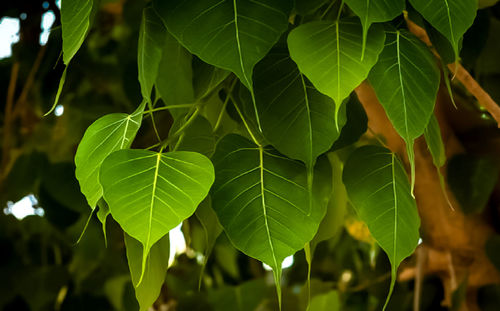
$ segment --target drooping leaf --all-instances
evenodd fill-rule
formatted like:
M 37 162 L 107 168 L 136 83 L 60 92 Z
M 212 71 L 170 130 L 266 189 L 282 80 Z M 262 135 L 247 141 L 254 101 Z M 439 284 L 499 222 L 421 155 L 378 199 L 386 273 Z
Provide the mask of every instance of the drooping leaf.
M 89 30 L 91 13 L 93 8 L 94 0 L 75 0 L 73 1 L 62 1 L 61 8 L 62 40 L 63 38 L 63 60 L 65 65 L 67 66 L 81 46 Z
M 335 118 L 338 126 L 338 114 L 342 101 L 367 77 L 370 70 L 377 61 L 378 57 L 384 46 L 384 32 L 382 27 L 378 25 L 371 27 L 368 34 L 364 58 L 361 60 L 363 36 L 361 24 L 357 18 L 348 18 L 338 22 L 326 21 L 316 21 L 302 25 L 292 30 L 288 37 L 288 45 L 291 57 L 297 64 L 301 72 L 305 74 L 319 91 L 331 97 L 335 103 Z
M 216 172 L 216 179 L 212 191 L 213 207 L 230 240 L 242 252 L 267 264 L 273 268 L 279 298 L 280 296 L 281 262 L 288 256 L 292 255 L 312 239 L 324 214 L 331 187 L 330 169 L 327 161 L 318 161 L 312 192 L 308 188 L 306 167 L 299 162 L 286 158 L 271 148 L 258 146 L 239 135 L 229 134 L 218 143 L 213 159 Z
M 411 168 L 411 187 L 413 192 L 414 180 L 415 176 L 414 153 L 413 147 L 415 139 L 423 134 L 433 112 L 440 80 L 440 74 L 433 56 L 426 46 L 412 34 L 403 30 L 387 33 L 385 48 L 382 52 L 379 60 L 370 73 L 369 79 L 381 104 L 384 108 L 389 119 L 400 136 L 405 140 L 407 152 Z
M 81 191 L 87 199 L 89 205 L 94 210 L 98 201 L 102 196 L 102 188 L 99 182 L 99 170 L 102 163 L 107 156 L 116 150 L 129 148 L 139 129 L 142 121 L 142 113 L 146 104 L 141 104 L 133 114 L 115 113 L 106 115 L 100 118 L 88 127 L 78 147 L 75 157 L 76 170 L 75 174 L 80 184 Z
M 298 69 L 296 64 L 292 61 L 286 49 L 276 48 L 255 67 L 254 87 L 257 111 L 265 138 L 281 153 L 291 158 L 301 160 L 309 167 L 313 166 L 318 156 L 328 150 L 339 136 L 339 132 L 333 121 L 335 110 L 335 104 L 332 99 L 318 92 L 307 79 Z M 251 117 L 254 112 L 252 101 L 243 101 L 243 110 Z M 339 119 L 339 129 L 346 123 L 345 109 L 343 109 Z
M 401 14 L 405 8 L 405 0 L 345 0 L 345 2 L 349 7 L 360 19 L 363 26 L 363 44 L 366 42 L 368 31 L 371 25 L 374 23 L 389 21 Z M 365 57 L 363 52 L 361 58 Z
M 341 305 L 339 297 L 337 291 L 333 290 L 329 292 L 328 293 L 316 295 L 312 300 L 308 310 L 311 311 L 335 311 L 340 310 Z
M 237 75 L 247 88 L 252 89 L 252 76 L 253 68 L 258 61 L 263 58 L 287 28 L 288 20 L 288 15 L 292 8 L 292 2 L 287 0 L 266 1 L 260 0 L 208 0 L 174 0 L 166 1 L 154 0 L 154 6 L 164 21 L 169 30 L 189 51 L 208 63 L 232 71 Z
M 152 246 L 160 239 L 185 219 L 192 215 L 198 205 L 206 196 L 214 180 L 213 166 L 209 159 L 198 153 L 184 151 L 164 153 L 160 153 L 144 150 L 117 150 L 105 159 L 101 166 L 100 179 L 103 188 L 104 198 L 109 206 L 111 214 L 127 234 L 143 244 L 142 276 L 145 274 L 146 260 Z
M 449 186 L 460 205 L 460 206 L 465 213 L 475 213 L 480 212 L 484 209 L 488 202 L 492 192 L 498 180 L 500 168 L 497 162 L 493 159 L 489 157 L 464 154 L 454 156 L 450 159 L 447 168 L 447 178 Z
M 108 217 L 110 213 L 109 206 L 103 198 L 101 198 L 97 203 L 98 208 L 97 215 L 98 218 L 102 225 L 102 229 L 104 237 L 105 243 L 107 246 L 107 238 L 106 225 L 107 217 Z
M 476 15 L 477 7 L 477 0 L 410 0 L 411 5 L 435 28 L 445 36 L 449 40 L 453 47 L 455 59 L 458 59 L 459 53 L 459 44 L 465 32 L 472 24 Z
M 173 105 L 179 105 L 194 104 L 193 71 L 191 63 L 192 59 L 192 55 L 181 45 L 177 41 L 171 34 L 166 31 L 166 36 L 155 85 L 160 97 L 167 107 Z M 187 109 L 173 109 L 169 111 L 175 119 L 181 114 L 187 112 Z
M 386 307 L 392 293 L 396 279 L 397 269 L 402 260 L 412 254 L 418 244 L 420 220 L 415 201 L 411 196 L 410 187 L 406 173 L 403 166 L 393 153 L 386 148 L 375 146 L 364 146 L 354 151 L 346 162 L 343 173 L 343 180 L 349 197 L 360 219 L 365 222 L 372 236 L 386 253 L 391 263 L 391 287 L 384 308 Z
M 153 87 L 158 75 L 160 62 L 162 59 L 162 55 L 166 39 L 167 39 L 167 31 L 164 25 L 154 9 L 151 6 L 144 8 L 139 32 L 138 51 L 137 61 L 138 65 L 138 77 L 141 87 L 141 92 L 144 99 L 151 102 L 151 94 Z
M 429 122 L 424 132 L 424 136 L 430 152 L 432 156 L 434 165 L 438 168 L 442 167 L 446 161 L 446 157 L 445 153 L 444 144 L 442 140 L 440 129 L 438 122 L 435 116 L 431 115 Z
M 128 264 L 137 300 L 140 306 L 140 311 L 147 311 L 156 300 L 160 294 L 161 288 L 164 283 L 169 261 L 170 248 L 169 235 L 166 235 L 157 241 L 151 248 L 149 255 L 147 256 L 146 269 L 145 273 L 140 284 L 143 255 L 142 244 L 125 233 L 124 238 L 126 249 Z
M 198 115 L 190 125 L 184 129 L 182 133 L 175 142 L 176 150 L 181 151 L 192 151 L 200 153 L 208 157 L 212 155 L 215 149 L 215 137 L 212 131 L 212 127 L 209 121 L 202 116 Z M 171 128 L 170 133 L 175 133 L 183 123 L 183 118 L 177 118 Z
M 429 123 L 426 128 L 424 132 L 424 136 L 429 150 L 433 159 L 433 163 L 436 168 L 442 191 L 445 198 L 449 206 L 453 209 L 453 207 L 447 193 L 445 180 L 440 168 L 444 165 L 446 161 L 446 157 L 444 144 L 441 135 L 439 124 L 434 114 L 432 114 Z
M 346 107 L 346 124 L 342 128 L 341 132 L 338 139 L 334 143 L 331 150 L 334 151 L 343 148 L 352 144 L 358 141 L 363 134 L 367 131 L 368 125 L 368 119 L 365 111 L 356 94 L 353 92 L 345 105 Z
M 219 222 L 216 214 L 212 207 L 212 201 L 210 197 L 208 197 L 200 204 L 195 213 L 196 218 L 198 219 L 203 229 L 205 234 L 204 255 L 202 266 L 202 269 L 200 273 L 199 287 L 201 286 L 201 282 L 206 264 L 215 244 L 218 237 L 223 231 L 222 227 Z
M 335 153 L 328 153 L 328 157 L 332 167 L 332 190 L 330 198 L 328 202 L 326 214 L 323 219 L 314 238 L 311 242 L 311 255 L 314 256 L 314 251 L 318 243 L 332 238 L 338 234 L 343 227 L 348 201 L 346 190 L 344 185 L 342 182 L 342 174 L 343 164 Z

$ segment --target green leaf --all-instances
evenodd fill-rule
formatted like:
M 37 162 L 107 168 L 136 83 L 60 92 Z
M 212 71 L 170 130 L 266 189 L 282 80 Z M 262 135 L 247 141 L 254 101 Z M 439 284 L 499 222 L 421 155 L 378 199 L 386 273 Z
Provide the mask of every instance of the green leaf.
M 152 246 L 172 229 L 184 220 L 193 214 L 199 203 L 206 197 L 214 179 L 213 166 L 209 159 L 198 153 L 183 151 L 167 153 L 163 154 L 145 150 L 129 150 L 116 151 L 106 158 L 102 164 L 100 172 L 100 181 L 102 185 L 105 199 L 109 206 L 112 216 L 121 226 L 125 232 L 143 244 L 143 258 L 142 275 L 144 275 L 146 259 Z
M 194 57 L 192 67 L 193 65 L 193 83 L 195 98 L 198 100 L 210 95 L 213 90 L 218 86 L 229 76 L 230 72 L 226 70 L 212 66 L 202 61 L 198 57 Z
M 89 30 L 90 24 L 90 19 L 94 0 L 74 0 L 72 1 L 62 1 L 61 8 L 61 22 L 62 28 L 63 50 L 63 60 L 65 65 L 67 66 L 81 46 Z
M 295 2 L 295 8 L 298 13 L 302 15 L 306 15 L 312 13 L 317 10 L 327 2 L 336 1 L 334 0 L 297 0 Z
M 341 305 L 339 297 L 337 291 L 333 290 L 329 292 L 328 293 L 316 295 L 312 300 L 308 310 L 311 311 L 335 311 L 340 310 Z
M 78 147 L 75 157 L 76 170 L 75 174 L 80 184 L 81 191 L 85 196 L 92 210 L 94 210 L 98 201 L 102 196 L 102 188 L 99 182 L 99 170 L 102 163 L 107 156 L 116 150 L 129 148 L 139 129 L 142 121 L 142 113 L 146 104 L 141 104 L 133 114 L 115 113 L 106 115 L 100 118 L 88 127 Z
M 479 156 L 473 155 L 461 154 L 455 156 L 450 159 L 447 168 L 447 178 L 449 186 L 464 212 L 468 214 L 480 212 L 484 209 L 488 202 L 492 192 L 498 180 L 500 168 L 494 159 L 486 156 Z
M 361 24 L 357 18 L 348 18 L 338 22 L 328 21 L 316 21 L 302 25 L 292 30 L 288 37 L 288 45 L 291 57 L 297 64 L 301 72 L 305 74 L 319 91 L 335 100 L 335 118 L 337 126 L 339 122 L 338 114 L 342 101 L 367 77 L 370 70 L 377 61 L 379 53 L 383 50 L 385 36 L 382 27 L 378 25 L 371 27 L 368 36 L 364 58 L 361 61 L 363 36 Z
M 298 69 L 296 64 L 292 61 L 286 49 L 276 48 L 255 67 L 254 87 L 257 110 L 265 138 L 281 153 L 291 158 L 300 160 L 310 167 L 314 166 L 317 157 L 328 150 L 339 136 L 339 132 L 332 120 L 335 113 L 335 104 L 333 100 L 317 91 L 307 79 Z M 243 109 L 250 118 L 253 113 L 253 104 L 249 101 L 243 101 Z M 346 122 L 345 110 L 343 108 L 339 123 L 341 128 Z
M 212 127 L 209 121 L 202 116 L 198 115 L 189 126 L 184 129 L 182 133 L 173 145 L 175 145 L 177 151 L 192 151 L 200 153 L 208 157 L 212 155 L 215 149 L 215 137 L 212 131 Z M 184 123 L 183 118 L 177 118 L 171 128 L 170 133 L 175 133 Z
M 234 311 L 252 311 L 259 310 L 259 307 L 264 299 L 268 297 L 269 290 L 264 281 L 264 279 L 257 279 L 242 284 L 238 286 L 226 286 L 208 293 L 208 299 L 214 310 L 223 311 L 229 310 Z
M 346 190 L 342 180 L 342 173 L 343 165 L 338 156 L 334 153 L 328 153 L 328 157 L 332 167 L 332 191 L 328 202 L 326 214 L 323 219 L 314 238 L 311 242 L 311 255 L 314 256 L 314 251 L 317 245 L 321 242 L 330 239 L 339 234 L 343 227 L 348 201 Z
M 433 163 L 436 169 L 440 183 L 441 188 L 444 196 L 449 206 L 453 209 L 453 207 L 447 193 L 445 179 L 441 172 L 440 168 L 444 165 L 446 161 L 446 157 L 444 144 L 441 135 L 439 124 L 436 118 L 433 114 L 424 132 L 424 136 L 429 150 L 433 159 Z
M 368 119 L 365 111 L 356 94 L 352 93 L 349 99 L 345 105 L 346 107 L 346 124 L 342 128 L 341 132 L 338 139 L 334 143 L 331 150 L 333 151 L 338 150 L 345 147 L 353 144 L 359 140 L 363 134 L 367 131 L 368 125 Z
M 287 0 L 266 1 L 262 0 L 179 0 L 162 1 L 155 0 L 154 6 L 164 20 L 169 30 L 189 51 L 208 63 L 231 71 L 236 74 L 247 88 L 252 90 L 252 76 L 253 68 L 257 62 L 263 58 L 287 28 L 288 22 L 288 15 L 292 7 L 292 2 Z
M 386 253 L 391 263 L 391 287 L 384 308 L 387 306 L 395 284 L 397 269 L 402 260 L 412 254 L 418 244 L 420 220 L 415 201 L 411 195 L 408 179 L 403 166 L 393 153 L 385 148 L 376 146 L 364 146 L 354 151 L 346 162 L 343 173 L 343 180 L 349 197 L 360 219 L 365 222 L 372 236 Z
M 370 73 L 369 79 L 381 104 L 384 108 L 389 119 L 400 136 L 405 140 L 407 152 L 411 168 L 411 188 L 413 192 L 415 175 L 414 152 L 413 147 L 415 139 L 423 134 L 433 112 L 440 78 L 439 70 L 436 65 L 436 60 L 426 46 L 417 38 L 405 30 L 387 33 L 385 47 L 380 56 L 379 60 Z
M 158 72 L 155 83 L 156 89 L 166 106 L 179 105 L 194 104 L 193 72 L 191 63 L 192 61 L 192 55 L 181 45 L 177 41 L 170 33 L 166 32 L 166 38 L 162 54 Z M 175 119 L 181 114 L 188 111 L 187 107 L 186 109 L 173 109 L 169 111 Z
M 456 60 L 459 56 L 459 45 L 462 38 L 467 29 L 473 24 L 477 9 L 477 0 L 410 0 L 411 5 L 435 28 L 445 36 L 449 40 L 453 47 Z
M 156 300 L 160 294 L 161 288 L 164 282 L 168 266 L 170 250 L 169 235 L 165 235 L 152 246 L 146 262 L 146 271 L 140 283 L 142 262 L 142 244 L 125 233 L 124 237 L 128 262 L 133 285 L 134 285 L 136 297 L 140 306 L 140 311 L 147 311 Z
M 139 33 L 137 62 L 138 64 L 138 77 L 141 87 L 141 91 L 143 98 L 150 102 L 151 100 L 151 92 L 158 75 L 160 63 L 162 59 L 162 55 L 167 37 L 167 32 L 160 18 L 152 7 L 146 7 L 143 11 Z
M 200 271 L 199 288 L 201 287 L 201 282 L 205 268 L 218 236 L 222 233 L 223 229 L 219 222 L 216 214 L 212 207 L 212 201 L 210 197 L 208 197 L 200 204 L 195 213 L 196 218 L 198 219 L 203 229 L 205 234 L 204 255 L 201 272 Z
M 216 179 L 212 192 L 213 206 L 226 233 L 236 248 L 248 255 L 269 265 L 273 270 L 279 298 L 280 294 L 281 264 L 284 259 L 299 250 L 314 237 L 320 222 L 324 215 L 331 188 L 330 168 L 327 161 L 318 161 L 313 190 L 308 190 L 307 172 L 306 167 L 299 162 L 286 158 L 271 148 L 258 146 L 241 136 L 231 134 L 224 137 L 218 144 L 213 159 L 216 172 Z
M 363 52 L 361 58 L 364 58 L 364 45 L 366 41 L 369 28 L 374 23 L 389 21 L 401 14 L 405 8 L 405 0 L 345 0 L 345 2 L 349 7 L 360 19 L 363 26 Z
M 431 115 L 429 122 L 424 132 L 424 136 L 430 152 L 432 156 L 434 165 L 438 168 L 442 167 L 446 163 L 446 158 L 444 146 L 441 135 L 439 124 L 435 116 Z

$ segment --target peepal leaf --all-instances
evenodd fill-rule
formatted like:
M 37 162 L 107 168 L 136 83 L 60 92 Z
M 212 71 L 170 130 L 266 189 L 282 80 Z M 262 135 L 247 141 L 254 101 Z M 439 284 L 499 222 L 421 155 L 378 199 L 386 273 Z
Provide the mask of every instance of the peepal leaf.
M 166 235 L 153 245 L 147 258 L 146 267 L 146 271 L 140 284 L 142 261 L 142 244 L 125 233 L 124 237 L 126 248 L 127 259 L 132 281 L 135 291 L 136 297 L 140 307 L 140 311 L 147 311 L 156 300 L 160 294 L 161 288 L 165 280 L 166 273 L 168 266 L 170 250 L 169 235 Z
M 94 210 L 98 201 L 102 196 L 102 188 L 99 179 L 99 170 L 102 163 L 107 156 L 116 150 L 129 148 L 139 129 L 142 121 L 142 114 L 146 104 L 141 104 L 136 111 L 129 115 L 124 113 L 115 113 L 106 115 L 100 118 L 88 127 L 78 147 L 75 157 L 75 161 L 76 169 L 75 173 L 80 185 L 81 191 L 85 196 L 92 210 Z
M 193 72 L 192 65 L 192 55 L 181 45 L 177 41 L 171 34 L 166 31 L 166 36 L 155 84 L 157 92 L 167 107 L 173 105 L 179 105 L 194 104 Z M 172 109 L 170 112 L 175 120 L 183 113 L 187 112 L 189 108 L 184 109 Z
M 209 159 L 199 153 L 183 151 L 164 153 L 160 153 L 144 150 L 133 150 L 129 149 L 116 151 L 106 158 L 101 166 L 100 179 L 104 192 L 104 197 L 108 204 L 113 217 L 121 226 L 126 233 L 143 244 L 142 277 L 145 273 L 146 259 L 152 246 L 160 239 L 185 219 L 192 215 L 199 204 L 206 196 L 214 180 L 213 166 Z
M 302 25 L 292 30 L 288 37 L 288 45 L 291 57 L 297 64 L 301 72 L 305 74 L 318 90 L 332 98 L 335 102 L 335 120 L 338 126 L 339 120 L 338 115 L 342 101 L 367 77 L 370 70 L 377 61 L 379 53 L 382 51 L 385 37 L 383 29 L 379 24 L 370 28 L 366 42 L 365 55 L 361 61 L 363 36 L 361 24 L 357 18 L 349 18 L 337 22 L 329 21 L 316 21 Z
M 403 166 L 393 153 L 385 148 L 377 146 L 364 146 L 354 151 L 346 162 L 343 173 L 343 180 L 349 197 L 360 219 L 365 222 L 372 236 L 386 253 L 391 263 L 391 287 L 384 308 L 386 307 L 392 293 L 396 279 L 397 269 L 402 260 L 412 254 L 418 244 L 420 220 L 415 201 L 411 195 L 409 181 Z
M 339 132 L 332 120 L 335 113 L 335 104 L 332 99 L 316 90 L 305 76 L 301 74 L 296 65 L 289 56 L 287 49 L 276 48 L 257 65 L 255 69 L 254 87 L 257 110 L 261 123 L 263 133 L 266 139 L 280 152 L 291 158 L 300 160 L 309 167 L 313 167 L 317 157 L 328 150 L 339 136 Z M 245 111 L 249 114 L 253 113 L 250 101 L 243 101 Z M 345 108 L 339 122 L 341 127 L 346 123 Z
M 219 142 L 213 157 L 216 174 L 216 179 L 212 192 L 213 207 L 230 240 L 240 251 L 269 265 L 273 270 L 279 298 L 280 294 L 281 264 L 284 259 L 302 248 L 313 238 L 324 215 L 327 201 L 331 188 L 331 169 L 323 167 L 315 171 L 315 184 L 311 192 L 308 188 L 306 167 L 302 163 L 286 158 L 271 148 L 258 146 L 240 135 L 229 134 Z M 329 176 L 317 182 L 325 174 Z
M 424 136 L 433 160 L 434 165 L 438 168 L 442 167 L 445 164 L 446 160 L 444 145 L 441 135 L 439 124 L 435 116 L 431 115 L 429 122 L 424 132 Z
M 433 112 L 440 78 L 440 74 L 433 56 L 425 45 L 411 33 L 403 30 L 387 33 L 385 47 L 380 56 L 379 60 L 370 73 L 369 79 L 381 104 L 384 108 L 389 119 L 398 133 L 405 141 L 411 169 L 411 189 L 413 190 L 415 176 L 414 153 L 413 147 L 415 139 L 423 134 Z
M 405 8 L 405 0 L 344 0 L 349 7 L 360 19 L 363 26 L 363 48 L 362 59 L 364 56 L 364 46 L 370 26 L 374 23 L 389 21 L 401 14 Z
M 167 35 L 167 31 L 160 18 L 152 7 L 146 7 L 143 11 L 139 34 L 137 64 L 138 62 L 138 77 L 141 87 L 141 92 L 144 99 L 151 102 L 151 91 L 158 75 L 159 67 L 162 56 L 164 46 Z
M 464 34 L 473 23 L 476 15 L 477 7 L 477 0 L 410 0 L 411 5 L 435 28 L 447 38 L 452 45 L 455 55 L 455 59 L 458 59 L 460 42 Z
M 288 15 L 292 8 L 292 1 L 284 0 L 267 1 L 261 0 L 178 0 L 164 1 L 156 0 L 153 5 L 164 21 L 169 31 L 192 53 L 196 55 L 204 61 L 215 66 L 229 70 L 236 74 L 247 88 L 252 90 L 252 76 L 253 68 L 257 62 L 263 58 L 287 28 L 288 22 Z
M 73 0 L 71 1 L 62 1 L 61 8 L 62 39 L 63 41 L 63 60 L 65 65 L 68 65 L 81 46 L 88 32 L 90 25 L 90 18 L 94 0 Z

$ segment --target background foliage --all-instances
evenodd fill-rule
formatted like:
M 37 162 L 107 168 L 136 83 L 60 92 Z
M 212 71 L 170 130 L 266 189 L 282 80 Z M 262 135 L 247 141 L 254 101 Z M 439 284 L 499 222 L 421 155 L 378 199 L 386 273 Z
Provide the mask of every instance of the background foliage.
M 61 11 L 53 0 L 0 4 L 0 17 L 20 18 L 20 39 L 10 57 L 0 60 L 1 129 L 0 202 L 6 213 L 0 213 L 1 277 L 1 310 L 148 310 L 152 304 L 155 310 L 356 310 L 497 310 L 500 286 L 498 159 L 499 151 L 498 111 L 500 74 L 499 54 L 500 6 L 494 1 L 363 1 L 287 0 L 187 1 L 63 0 Z M 20 220 L 11 214 L 15 202 L 28 197 L 43 216 L 32 215 Z M 171 249 L 168 232 L 181 223 L 187 247 L 181 254 Z M 39 42 L 41 17 L 50 9 L 56 16 L 47 44 Z M 293 266 L 281 271 L 281 262 L 293 254 Z

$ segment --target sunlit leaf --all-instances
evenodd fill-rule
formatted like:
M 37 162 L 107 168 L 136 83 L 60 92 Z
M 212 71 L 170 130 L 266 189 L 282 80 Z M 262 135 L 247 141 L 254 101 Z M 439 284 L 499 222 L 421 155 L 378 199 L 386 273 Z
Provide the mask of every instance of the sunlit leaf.
M 360 19 L 363 26 L 363 43 L 365 43 L 370 26 L 374 23 L 389 21 L 401 14 L 405 8 L 405 0 L 345 0 L 345 2 L 349 7 Z
M 95 209 L 97 202 L 102 196 L 102 188 L 99 182 L 99 170 L 102 163 L 107 156 L 116 150 L 129 148 L 139 129 L 142 121 L 142 115 L 145 105 L 141 104 L 136 111 L 129 115 L 122 113 L 115 113 L 103 116 L 94 122 L 86 131 L 78 147 L 75 157 L 76 170 L 75 173 L 80 185 L 81 190 L 87 199 L 88 203 L 92 209 Z
M 316 295 L 312 300 L 308 310 L 311 311 L 335 311 L 340 310 L 341 303 L 337 292 L 333 290 L 329 292 L 328 293 Z
M 388 256 L 391 263 L 391 287 L 384 308 L 386 307 L 392 293 L 396 279 L 397 269 L 402 260 L 412 254 L 418 244 L 420 220 L 415 201 L 411 195 L 409 181 L 403 166 L 393 153 L 386 148 L 375 146 L 364 146 L 354 151 L 347 160 L 343 173 L 343 180 L 349 197 L 360 219 L 365 222 L 372 235 Z
M 206 196 L 214 180 L 213 164 L 203 155 L 193 152 L 182 151 L 165 153 L 159 153 L 145 150 L 129 149 L 114 152 L 104 160 L 100 172 L 100 181 L 102 185 L 105 199 L 109 206 L 111 214 L 127 234 L 142 243 L 143 247 L 142 274 L 144 276 L 146 259 L 152 246 L 172 229 L 194 213 L 197 206 Z
M 477 0 L 410 0 L 411 5 L 435 28 L 445 36 L 450 42 L 452 44 L 456 60 L 459 55 L 459 46 L 463 36 L 466 31 L 472 24 L 476 15 L 477 7 Z
M 153 245 L 147 258 L 145 273 L 140 284 L 143 255 L 142 244 L 125 233 L 124 237 L 128 262 L 133 285 L 134 285 L 136 297 L 140 306 L 140 311 L 147 311 L 156 300 L 160 294 L 161 288 L 165 280 L 166 272 L 168 267 L 170 250 L 169 235 L 164 236 Z
M 339 22 L 329 21 L 316 21 L 301 25 L 293 30 L 288 37 L 288 44 L 291 57 L 297 64 L 301 72 L 305 74 L 319 91 L 335 100 L 335 119 L 338 126 L 338 115 L 341 103 L 367 76 L 373 65 L 377 62 L 378 56 L 384 45 L 384 32 L 382 27 L 378 25 L 371 27 L 367 38 L 364 57 L 361 61 L 363 36 L 361 24 L 357 18 L 348 18 Z
M 93 8 L 94 0 L 74 0 L 72 1 L 62 1 L 61 8 L 62 40 L 63 38 L 63 60 L 65 65 L 68 65 L 71 60 L 79 49 L 83 42 L 89 30 L 91 13 Z
M 375 90 L 378 99 L 384 108 L 389 119 L 400 136 L 405 140 L 407 152 L 411 168 L 411 187 L 413 191 L 415 173 L 413 144 L 415 139 L 423 134 L 433 112 L 440 78 L 440 74 L 433 56 L 426 46 L 412 34 L 403 30 L 387 33 L 385 48 L 381 54 L 379 60 L 370 73 L 369 79 Z

